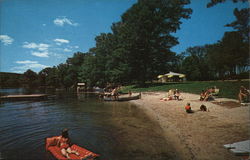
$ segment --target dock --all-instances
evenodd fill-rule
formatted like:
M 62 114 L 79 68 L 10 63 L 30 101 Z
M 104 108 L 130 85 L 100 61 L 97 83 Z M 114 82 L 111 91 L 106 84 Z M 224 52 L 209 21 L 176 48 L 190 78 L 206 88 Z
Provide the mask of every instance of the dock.
M 0 100 L 7 101 L 14 100 L 12 101 L 19 100 L 43 100 L 47 98 L 49 96 L 46 94 L 31 94 L 29 95 L 12 95 L 2 96 L 1 95 Z

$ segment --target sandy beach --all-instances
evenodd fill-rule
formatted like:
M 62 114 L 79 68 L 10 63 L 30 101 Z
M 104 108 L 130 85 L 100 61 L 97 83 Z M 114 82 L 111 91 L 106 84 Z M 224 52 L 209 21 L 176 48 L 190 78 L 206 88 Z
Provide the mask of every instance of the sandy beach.
M 179 101 L 175 100 L 165 101 L 160 101 L 160 99 L 166 96 L 166 92 L 146 92 L 142 94 L 142 99 L 131 101 L 131 103 L 135 104 L 141 108 L 150 118 L 158 123 L 162 129 L 166 140 L 171 143 L 179 156 L 186 160 L 192 159 L 203 160 L 238 160 L 241 158 L 235 156 L 223 147 L 223 145 L 249 139 L 250 135 L 249 131 L 250 123 L 249 106 L 240 106 L 237 100 L 224 98 L 217 98 L 213 101 L 207 102 L 203 102 L 199 101 L 199 95 L 184 93 L 181 94 L 183 100 Z M 190 101 L 192 109 L 196 112 L 192 114 L 186 114 L 184 107 Z M 207 106 L 209 110 L 208 112 L 199 111 L 202 103 Z

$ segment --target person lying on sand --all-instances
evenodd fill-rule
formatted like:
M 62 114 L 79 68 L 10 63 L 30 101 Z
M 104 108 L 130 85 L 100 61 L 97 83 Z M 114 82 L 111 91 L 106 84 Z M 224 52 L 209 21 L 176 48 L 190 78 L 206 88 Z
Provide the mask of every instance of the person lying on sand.
M 182 100 L 180 96 L 181 96 L 180 91 L 177 89 L 170 89 L 167 93 L 166 97 L 161 98 L 160 100 L 162 101 L 177 100 Z

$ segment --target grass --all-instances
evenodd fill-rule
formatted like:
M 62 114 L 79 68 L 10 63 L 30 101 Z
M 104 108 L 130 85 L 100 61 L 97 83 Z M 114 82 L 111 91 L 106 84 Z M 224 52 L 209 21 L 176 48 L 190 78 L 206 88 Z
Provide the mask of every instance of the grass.
M 249 80 L 245 81 L 190 81 L 178 83 L 168 82 L 170 83 L 157 83 L 147 84 L 147 86 L 143 88 L 138 87 L 134 85 L 132 85 L 126 86 L 122 88 L 122 92 L 127 92 L 130 90 L 133 92 L 139 92 L 158 91 L 163 91 L 167 92 L 170 89 L 177 89 L 181 91 L 182 92 L 186 92 L 190 93 L 199 94 L 201 93 L 201 90 L 205 90 L 214 86 L 215 86 L 220 89 L 219 97 L 237 99 L 238 97 L 239 89 L 241 85 L 245 86 L 248 90 L 249 88 Z

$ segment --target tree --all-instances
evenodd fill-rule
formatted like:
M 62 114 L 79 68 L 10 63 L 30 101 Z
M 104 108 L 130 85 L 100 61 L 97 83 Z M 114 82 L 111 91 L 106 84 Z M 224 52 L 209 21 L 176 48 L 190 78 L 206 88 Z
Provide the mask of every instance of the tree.
M 24 73 L 24 84 L 25 82 L 28 86 L 28 87 L 32 88 L 34 87 L 38 87 L 39 84 L 38 77 L 37 73 L 29 69 L 25 72 Z
M 62 81 L 62 84 L 66 85 L 67 89 L 69 87 L 75 87 L 78 81 L 79 74 L 78 74 L 80 70 L 81 65 L 84 63 L 85 55 L 86 55 L 85 53 L 77 52 L 76 54 L 75 52 L 72 58 L 68 58 L 66 62 L 67 66 L 67 71 L 65 76 Z
M 120 23 L 114 24 L 112 29 L 115 34 L 118 38 L 119 46 L 123 51 L 122 57 L 124 57 L 130 68 L 129 73 L 129 77 L 133 80 L 139 84 L 143 85 L 147 80 L 151 80 L 157 76 L 164 68 L 165 72 L 168 64 L 172 60 L 173 54 L 170 50 L 174 45 L 178 44 L 177 38 L 170 34 L 177 31 L 176 30 L 180 28 L 180 18 L 188 18 L 191 13 L 191 9 L 184 8 L 184 6 L 190 2 L 186 0 L 157 0 L 153 1 L 147 0 L 140 0 L 135 4 L 122 15 L 122 19 Z
M 56 67 L 55 66 L 53 67 L 48 67 L 39 72 L 39 75 L 41 84 L 45 85 L 46 86 L 53 87 L 51 86 L 55 87 L 59 87 L 60 85 L 58 77 L 58 71 Z
M 220 78 L 224 78 L 227 73 L 230 77 L 231 76 L 243 71 L 246 66 L 248 66 L 249 59 L 248 54 L 248 45 L 244 40 L 244 39 L 240 33 L 236 31 L 232 32 L 226 32 L 223 37 L 222 40 L 208 47 L 207 58 L 211 67 L 209 69 L 214 68 L 217 72 L 218 73 Z
M 97 70 L 96 64 L 97 59 L 93 54 L 89 53 L 88 53 L 85 58 L 84 63 L 82 64 L 80 69 L 79 72 L 78 80 L 87 84 L 87 86 L 92 87 L 95 85 L 99 85 L 98 80 L 99 82 L 100 78 L 104 78 L 102 76 L 98 75 L 98 72 L 103 72 L 99 70 Z
M 208 9 L 209 7 L 213 7 L 213 6 L 218 4 L 219 3 L 223 3 L 227 0 L 210 0 L 210 1 L 207 5 Z M 230 0 L 235 3 L 240 2 L 246 2 L 249 0 Z
M 234 10 L 234 14 L 236 18 L 236 20 L 235 21 L 231 23 L 226 25 L 228 27 L 232 27 L 236 30 L 239 31 L 239 32 L 242 36 L 244 41 L 248 43 L 249 41 L 249 17 L 250 9 L 248 8 L 246 8 L 239 10 L 236 8 Z
M 224 60 L 224 65 L 228 67 L 229 69 L 230 74 L 236 74 L 237 65 L 239 67 L 243 67 L 247 65 L 248 65 L 249 58 L 248 51 L 248 44 L 244 42 L 242 35 L 238 32 L 226 32 L 223 37 L 221 43 L 221 53 Z
M 69 65 L 65 63 L 65 64 L 62 63 L 57 66 L 58 73 L 58 77 L 60 84 L 60 86 L 65 88 L 69 88 L 72 84 L 71 80 L 68 80 L 71 78 L 65 78 L 69 76 L 68 75 Z
M 250 9 L 248 8 L 244 8 L 239 10 L 238 8 L 235 8 L 233 13 L 236 18 L 236 20 L 230 23 L 225 25 L 227 27 L 232 27 L 236 30 L 240 32 L 244 39 L 244 41 L 249 42 L 249 17 Z M 213 6 L 218 4 L 219 3 L 223 3 L 227 1 L 225 0 L 212 0 L 207 4 L 207 8 L 213 7 Z M 249 1 L 247 0 L 230 0 L 233 1 L 234 3 L 243 2 L 241 3 L 246 3 Z
M 210 70 L 210 67 L 207 60 L 207 46 L 205 45 L 206 46 L 201 46 L 191 47 L 186 50 L 184 54 L 187 55 L 184 59 L 182 63 L 182 72 L 186 74 L 188 79 L 191 80 L 206 80 L 211 79 L 213 78 L 212 74 Z
M 221 41 L 216 44 L 209 49 L 209 60 L 210 58 L 211 63 L 215 65 L 219 72 L 220 77 L 224 77 L 225 73 L 232 75 L 236 74 L 238 70 L 238 72 L 242 72 L 249 64 L 248 46 L 249 44 L 249 15 L 250 11 L 249 7 L 241 9 L 235 8 L 234 11 L 234 15 L 236 18 L 236 20 L 230 23 L 225 25 L 227 27 L 231 27 L 237 31 L 231 32 L 226 32 L 223 37 Z M 227 0 L 211 0 L 207 5 L 208 8 L 213 6 L 219 3 L 223 3 Z M 249 1 L 245 0 L 231 0 L 235 3 L 242 2 L 242 3 L 246 3 Z M 213 60 L 212 62 L 211 60 L 212 58 Z

